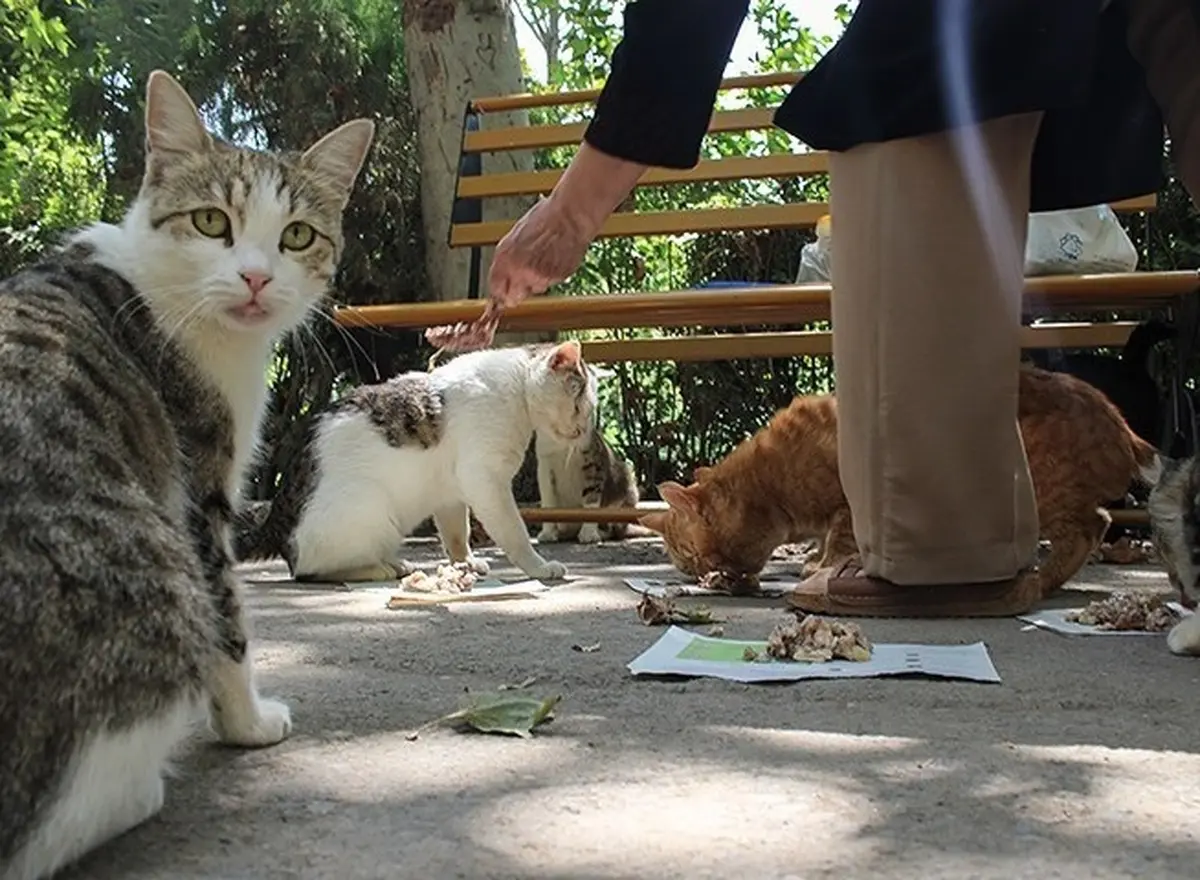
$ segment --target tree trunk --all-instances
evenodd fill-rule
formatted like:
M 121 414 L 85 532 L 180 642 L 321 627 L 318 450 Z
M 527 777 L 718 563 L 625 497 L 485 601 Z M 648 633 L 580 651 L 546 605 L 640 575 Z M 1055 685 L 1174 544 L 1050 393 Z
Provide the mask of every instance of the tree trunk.
M 510 0 L 405 0 L 404 9 L 406 62 L 412 98 L 418 121 L 418 144 L 421 162 L 421 197 L 427 247 L 426 258 L 432 298 L 443 300 L 464 298 L 468 295 L 470 248 L 451 249 L 447 242 L 459 163 L 464 113 L 470 99 L 525 92 Z M 533 157 L 529 151 L 509 151 L 482 155 L 484 173 L 533 170 Z M 532 197 L 483 200 L 483 220 L 515 219 L 534 202 Z M 490 115 L 481 119 L 481 129 L 528 124 L 528 114 L 523 111 Z M 485 248 L 481 255 L 483 277 L 479 295 L 486 296 L 486 274 L 493 248 Z

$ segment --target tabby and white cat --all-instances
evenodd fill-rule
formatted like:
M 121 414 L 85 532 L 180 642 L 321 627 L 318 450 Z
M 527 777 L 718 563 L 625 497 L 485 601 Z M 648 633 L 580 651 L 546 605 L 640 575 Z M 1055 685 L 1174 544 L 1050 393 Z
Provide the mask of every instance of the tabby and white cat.
M 377 385 L 356 387 L 316 419 L 297 467 L 287 476 L 275 500 L 248 505 L 237 517 L 235 551 L 240 559 L 260 559 L 282 554 L 296 580 L 345 582 L 391 580 L 412 570 L 399 556 L 403 540 L 423 521 L 432 515 L 450 561 L 467 563 L 483 574 L 488 566 L 470 553 L 468 508 L 511 562 L 532 578 L 560 579 L 567 573 L 563 563 L 545 560 L 533 547 L 513 495 L 512 483 L 535 431 L 571 442 L 585 434 L 596 405 L 596 379 L 583 361 L 578 341 L 559 344 L 507 348 L 463 354 L 427 373 L 409 372 Z
M 1155 547 L 1167 570 L 1171 585 L 1179 591 L 1181 603 L 1194 609 L 1200 601 L 1200 458 L 1176 459 L 1160 457 L 1161 470 L 1149 496 L 1148 508 Z M 1200 614 L 1193 614 L 1180 621 L 1168 633 L 1168 647 L 1173 653 L 1183 655 L 1200 655 Z
M 596 415 L 584 436 L 576 440 L 567 441 L 551 433 L 538 431 L 535 437 L 540 507 L 597 508 L 617 506 L 636 507 L 640 496 L 636 478 L 631 464 L 616 455 L 603 437 L 597 406 Z M 539 543 L 576 540 L 581 543 L 594 543 L 603 540 L 622 540 L 630 531 L 627 523 L 602 524 L 590 523 L 545 523 L 538 536 Z M 611 375 L 610 371 L 591 367 L 598 380 Z
M 303 154 L 272 155 L 233 147 L 211 137 L 186 92 L 165 72 L 155 71 L 147 82 L 145 174 L 139 194 L 120 226 L 97 224 L 0 286 L 0 433 L 6 455 L 0 483 L 0 878 L 38 880 L 154 815 L 163 803 L 167 759 L 208 708 L 212 726 L 223 742 L 248 748 L 275 744 L 290 734 L 287 705 L 258 696 L 229 545 L 234 500 L 254 446 L 265 395 L 264 373 L 277 338 L 299 325 L 324 294 L 342 249 L 341 215 L 373 137 L 373 123 L 356 119 L 325 136 Z

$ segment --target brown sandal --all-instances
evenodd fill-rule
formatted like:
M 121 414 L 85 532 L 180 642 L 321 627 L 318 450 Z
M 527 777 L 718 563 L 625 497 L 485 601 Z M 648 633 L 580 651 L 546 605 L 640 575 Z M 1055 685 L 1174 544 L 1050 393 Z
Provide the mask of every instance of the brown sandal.
M 842 616 L 936 618 L 1014 616 L 1028 612 L 1040 598 L 1040 587 L 1036 570 L 1029 569 L 1008 580 L 995 582 L 928 585 L 899 585 L 865 574 L 858 557 L 852 557 L 837 565 L 822 569 L 803 581 L 788 596 L 789 605 L 804 612 Z

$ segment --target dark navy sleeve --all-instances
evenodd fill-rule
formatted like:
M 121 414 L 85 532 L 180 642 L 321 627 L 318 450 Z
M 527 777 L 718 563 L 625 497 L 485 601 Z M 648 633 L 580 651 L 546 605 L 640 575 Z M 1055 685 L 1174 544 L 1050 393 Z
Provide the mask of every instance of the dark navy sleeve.
M 609 155 L 655 167 L 690 168 L 698 162 L 699 150 L 732 48 L 749 8 L 749 0 L 631 0 L 625 9 L 623 36 L 612 57 L 610 70 L 584 138 L 589 145 Z

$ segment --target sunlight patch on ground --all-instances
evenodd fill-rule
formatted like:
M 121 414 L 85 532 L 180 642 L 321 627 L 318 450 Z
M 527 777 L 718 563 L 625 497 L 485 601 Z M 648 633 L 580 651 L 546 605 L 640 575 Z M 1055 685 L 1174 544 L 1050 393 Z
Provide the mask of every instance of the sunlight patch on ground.
M 739 876 L 780 876 L 777 869 L 784 854 L 798 877 L 811 876 L 806 872 L 827 870 L 839 861 L 869 857 L 872 843 L 859 837 L 861 826 L 870 819 L 874 809 L 865 798 L 824 782 L 733 771 L 717 766 L 646 767 L 642 776 L 632 760 L 625 770 L 628 777 L 642 777 L 639 785 L 629 779 L 554 786 L 552 790 L 508 793 L 475 811 L 465 829 L 475 842 L 529 868 L 529 876 L 623 876 L 633 862 L 657 872 L 669 867 L 693 864 L 705 853 L 710 868 L 736 855 Z M 560 841 L 562 845 L 530 847 L 531 840 Z
M 581 756 L 577 743 L 545 737 L 529 741 L 440 730 L 424 733 L 417 742 L 406 741 L 407 730 L 390 732 L 294 746 L 276 757 L 273 778 L 278 784 L 268 784 L 263 796 L 267 799 L 287 798 L 302 792 L 305 798 L 324 797 L 346 803 L 370 803 L 450 795 L 467 797 L 494 788 L 513 790 L 541 786 L 543 780 L 569 774 Z

